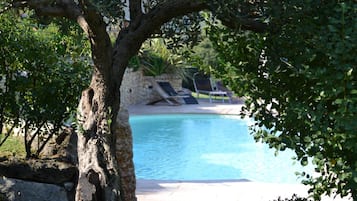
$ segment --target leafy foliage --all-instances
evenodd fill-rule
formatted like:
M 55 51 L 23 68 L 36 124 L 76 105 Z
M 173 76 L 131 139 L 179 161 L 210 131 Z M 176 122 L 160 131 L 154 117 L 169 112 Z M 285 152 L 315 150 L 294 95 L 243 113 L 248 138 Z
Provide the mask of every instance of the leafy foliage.
M 63 123 L 75 110 L 78 100 L 78 96 L 88 82 L 89 63 L 87 61 L 88 55 L 88 48 L 81 45 L 83 38 L 76 28 L 71 25 L 66 28 L 60 28 L 55 24 L 44 26 L 27 18 L 19 19 L 15 13 L 5 13 L 0 16 L 2 27 L 0 37 L 0 43 L 5 45 L 0 46 L 0 75 L 2 84 L 0 86 L 0 98 L 1 126 L 8 126 L 8 136 L 14 127 L 21 127 L 25 135 L 25 143 L 28 158 L 33 154 L 38 155 L 44 145 L 52 135 L 60 129 Z M 44 140 L 35 153 L 31 153 L 31 144 L 36 136 Z
M 335 192 L 343 196 L 351 195 L 357 200 L 357 134 L 357 118 L 356 61 L 356 5 L 351 1 L 307 1 L 290 1 L 268 2 L 265 11 L 269 17 L 270 31 L 264 34 L 258 34 L 240 30 L 232 31 L 217 25 L 211 27 L 210 37 L 219 53 L 220 66 L 213 73 L 224 78 L 240 96 L 246 95 L 247 99 L 244 114 L 253 117 L 257 123 L 253 130 L 256 140 L 262 140 L 278 150 L 293 149 L 296 154 L 296 158 L 302 165 L 306 165 L 309 157 L 313 157 L 312 163 L 316 166 L 317 177 L 303 173 L 306 178 L 305 184 L 313 185 L 311 190 L 316 200 L 320 199 L 321 194 L 331 194 Z
M 143 45 L 143 47 L 137 56 L 132 59 L 130 65 L 135 69 L 142 67 L 145 75 L 148 76 L 158 76 L 166 73 L 173 74 L 177 73 L 179 74 L 183 72 L 182 69 L 184 60 L 181 55 L 177 54 L 170 50 L 166 48 L 163 39 L 152 39 Z
M 201 23 L 203 19 L 199 13 L 194 13 L 186 15 L 179 18 L 174 18 L 170 21 L 166 23 L 161 26 L 161 32 L 157 35 L 165 39 L 166 46 L 170 49 L 178 49 L 184 47 L 192 47 L 196 45 L 201 39 Z
M 208 2 L 212 8 L 211 11 L 212 11 L 214 15 L 225 16 L 225 18 L 234 19 L 238 21 L 245 17 L 249 16 L 256 19 L 263 20 L 267 17 L 266 13 L 267 1 L 263 1 L 257 0 L 254 1 L 250 0 L 218 0 L 216 1 L 210 1 Z
M 209 74 L 212 68 L 216 68 L 220 65 L 219 64 L 217 60 L 217 52 L 215 51 L 211 42 L 208 38 L 206 38 L 203 40 L 196 46 L 190 50 L 189 50 L 184 53 L 188 56 L 186 57 L 187 62 L 201 70 L 206 71 L 208 71 Z
M 125 6 L 122 0 L 90 0 L 90 1 L 102 15 L 106 18 L 108 23 L 117 23 L 118 21 L 118 19 L 122 19 L 124 15 L 124 13 L 123 9 Z

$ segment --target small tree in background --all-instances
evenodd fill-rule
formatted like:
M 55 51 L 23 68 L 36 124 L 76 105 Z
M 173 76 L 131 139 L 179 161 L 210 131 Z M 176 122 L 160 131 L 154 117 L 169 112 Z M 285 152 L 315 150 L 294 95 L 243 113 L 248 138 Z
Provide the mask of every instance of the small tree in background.
M 54 23 L 45 25 L 33 20 L 28 17 L 20 18 L 16 13 L 8 13 L 0 15 L 2 30 L 1 28 L 0 40 L 2 45 L 0 48 L 0 75 L 1 79 L 0 96 L 1 128 L 7 126 L 7 131 L 1 142 L 2 145 L 15 127 L 19 127 L 24 136 L 26 153 L 26 157 L 38 157 L 45 145 L 53 135 L 58 133 L 63 126 L 64 121 L 74 115 L 78 103 L 79 98 L 78 94 L 82 91 L 89 82 L 88 77 L 90 71 L 88 60 L 88 47 L 83 46 L 83 37 L 78 33 L 78 29 L 67 21 L 61 24 Z M 39 143 L 36 150 L 31 150 L 34 139 L 38 139 Z

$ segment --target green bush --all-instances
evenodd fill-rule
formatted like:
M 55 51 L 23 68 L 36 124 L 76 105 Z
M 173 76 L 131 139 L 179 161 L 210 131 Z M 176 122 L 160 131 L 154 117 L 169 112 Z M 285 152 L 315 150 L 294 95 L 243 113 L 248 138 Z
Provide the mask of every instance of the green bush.
M 84 39 L 84 35 L 78 34 L 80 29 L 69 22 L 60 24 L 53 23 L 44 25 L 28 17 L 22 18 L 15 13 L 9 11 L 0 15 L 1 26 L 0 43 L 1 44 L 0 51 L 0 76 L 2 84 L 0 87 L 0 117 L 1 131 L 5 125 L 10 127 L 9 132 L 5 135 L 9 135 L 14 127 L 21 128 L 25 136 L 26 157 L 37 156 L 51 136 L 58 132 L 63 125 L 63 122 L 76 112 L 80 92 L 88 85 L 90 72 L 89 55 L 89 47 L 81 45 Z M 41 142 L 38 149 L 32 152 L 31 145 L 34 140 L 36 135 Z

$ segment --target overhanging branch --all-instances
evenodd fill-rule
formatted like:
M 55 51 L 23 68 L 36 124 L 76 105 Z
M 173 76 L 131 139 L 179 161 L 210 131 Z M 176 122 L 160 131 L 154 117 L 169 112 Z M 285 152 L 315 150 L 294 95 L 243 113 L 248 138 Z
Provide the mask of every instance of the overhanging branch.
M 171 0 L 159 5 L 150 11 L 148 13 L 138 17 L 132 22 L 132 26 L 130 27 L 130 31 L 140 33 L 147 37 L 148 37 L 163 24 L 169 21 L 173 18 L 194 12 L 198 12 L 202 10 L 208 9 L 208 5 L 202 1 L 182 0 Z
M 189 13 L 196 12 L 213 9 L 204 1 L 180 0 L 170 0 L 162 4 L 159 4 L 158 6 L 142 16 L 143 17 L 138 17 L 132 22 L 132 26 L 130 27 L 130 31 L 135 32 L 139 32 L 147 37 L 148 37 L 163 24 L 169 21 L 173 18 L 184 15 Z M 223 22 L 221 23 L 229 28 L 234 29 L 240 28 L 254 31 L 255 32 L 264 32 L 267 28 L 266 24 L 249 17 L 242 17 L 238 18 L 231 16 L 222 17 L 218 18 Z
M 232 0 L 214 0 L 212 1 L 207 1 L 207 3 L 210 7 L 209 9 L 217 19 L 221 21 L 223 25 L 231 29 L 239 29 L 250 30 L 256 32 L 263 32 L 267 31 L 267 24 L 262 22 L 267 18 L 265 11 L 267 6 L 265 1 L 257 0 L 248 1 Z
M 130 15 L 130 19 L 134 19 L 138 16 L 142 14 L 141 4 L 141 0 L 131 0 L 129 4 Z

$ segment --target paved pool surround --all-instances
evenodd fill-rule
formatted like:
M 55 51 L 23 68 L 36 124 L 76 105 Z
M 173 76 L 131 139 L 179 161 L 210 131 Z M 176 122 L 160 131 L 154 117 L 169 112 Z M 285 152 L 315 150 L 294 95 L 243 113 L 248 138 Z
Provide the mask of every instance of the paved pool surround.
M 175 106 L 171 106 L 164 102 L 160 102 L 153 105 L 148 105 L 142 104 L 129 106 L 128 109 L 130 115 L 154 114 L 171 114 L 175 113 L 192 114 L 223 114 L 238 115 L 240 112 L 243 105 L 243 101 L 239 104 L 222 103 L 220 99 L 214 100 L 211 104 L 208 99 L 198 99 L 199 104 L 186 104 Z

